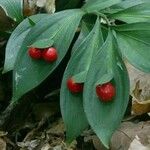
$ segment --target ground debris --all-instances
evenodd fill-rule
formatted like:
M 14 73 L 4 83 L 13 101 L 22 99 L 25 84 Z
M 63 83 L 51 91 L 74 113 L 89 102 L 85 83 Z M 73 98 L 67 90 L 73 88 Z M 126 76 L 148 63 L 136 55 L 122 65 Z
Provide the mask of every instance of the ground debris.
M 6 150 L 6 141 L 5 143 L 4 139 L 0 138 L 0 150 Z
M 150 111 L 150 75 L 147 73 L 145 73 L 137 69 L 133 66 L 130 64 L 126 62 L 127 69 L 129 74 L 130 82 L 130 95 L 132 95 L 133 104 L 132 105 L 132 114 L 137 115 L 141 115 L 147 113 L 149 113 Z
M 76 141 L 75 141 L 70 145 L 69 146 L 64 142 L 65 140 L 64 128 L 64 124 L 62 119 L 58 119 L 55 121 L 46 128 L 45 127 L 42 131 L 41 128 L 44 123 L 44 120 L 41 120 L 39 123 L 39 125 L 28 133 L 22 142 L 17 142 L 17 146 L 20 147 L 20 150 L 75 150 L 76 148 Z
M 131 149 L 131 146 L 132 148 L 135 142 L 134 141 L 136 137 L 139 137 L 141 145 L 143 145 L 143 147 L 148 147 L 150 143 L 149 139 L 150 131 L 150 121 L 146 121 L 148 122 L 141 122 L 134 124 L 136 123 L 128 122 L 124 122 L 122 123 L 120 128 L 114 133 L 111 140 L 110 149 L 113 150 L 142 150 L 142 149 L 138 148 L 136 149 Z M 90 131 L 90 134 L 85 135 L 85 142 L 90 141 L 92 141 L 96 150 L 105 150 L 105 149 L 96 135 L 93 132 L 93 136 Z M 143 149 L 144 150 L 148 150 L 147 149 Z M 132 143 L 133 141 L 134 143 Z

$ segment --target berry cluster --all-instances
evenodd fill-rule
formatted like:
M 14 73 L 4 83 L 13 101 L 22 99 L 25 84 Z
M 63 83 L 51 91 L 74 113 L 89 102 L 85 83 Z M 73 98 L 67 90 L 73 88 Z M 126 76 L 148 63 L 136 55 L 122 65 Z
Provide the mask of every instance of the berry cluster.
M 28 49 L 28 53 L 31 58 L 36 59 L 41 59 L 41 58 L 48 62 L 52 62 L 56 61 L 58 56 L 57 51 L 54 47 L 50 47 L 48 48 L 42 49 L 31 47 Z
M 31 58 L 35 59 L 39 59 L 43 58 L 44 60 L 48 62 L 52 62 L 56 61 L 58 56 L 57 51 L 54 47 L 50 47 L 48 48 L 42 49 L 31 47 L 28 49 L 28 53 Z M 101 85 L 96 86 L 96 93 L 100 100 L 105 102 L 112 101 L 115 95 L 115 88 L 112 83 L 109 82 Z M 74 78 L 69 78 L 67 81 L 67 86 L 70 91 L 70 92 L 75 93 L 80 93 L 84 90 L 83 89 L 84 84 L 82 83 L 77 83 L 72 79 Z
M 104 84 L 96 86 L 96 93 L 100 100 L 104 102 L 112 101 L 115 95 L 115 88 L 112 83 L 109 82 Z M 71 78 L 70 77 L 67 81 L 67 86 L 69 90 L 73 93 L 81 93 L 83 90 L 83 83 L 75 83 L 75 81 Z

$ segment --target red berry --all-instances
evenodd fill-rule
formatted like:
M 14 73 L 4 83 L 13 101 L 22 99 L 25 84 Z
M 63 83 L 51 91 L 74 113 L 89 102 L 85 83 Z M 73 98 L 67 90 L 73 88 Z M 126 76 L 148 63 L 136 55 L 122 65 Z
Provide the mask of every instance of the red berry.
M 111 84 L 113 83 L 104 83 L 106 84 L 98 85 L 96 88 L 96 92 L 98 97 L 103 101 L 111 101 L 115 95 L 115 87 Z
M 40 59 L 42 55 L 42 53 L 40 49 L 31 47 L 28 49 L 28 53 L 31 58 L 36 59 Z
M 79 93 L 83 91 L 83 83 L 75 83 L 72 78 L 69 78 L 67 81 L 67 86 L 69 90 L 73 93 Z
M 53 62 L 53 61 L 57 60 L 58 54 L 57 55 L 57 50 L 55 48 L 51 47 L 50 48 L 46 48 L 43 52 L 42 55 L 43 59 L 49 62 Z

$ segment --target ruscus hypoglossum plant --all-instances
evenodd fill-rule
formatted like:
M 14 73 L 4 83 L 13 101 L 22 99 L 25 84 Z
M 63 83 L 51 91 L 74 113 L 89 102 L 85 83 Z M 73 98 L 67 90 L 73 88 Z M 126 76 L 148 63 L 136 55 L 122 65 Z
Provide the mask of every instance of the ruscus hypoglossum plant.
M 61 63 L 71 44 L 76 33 L 79 32 L 78 36 L 73 44 L 73 46 L 70 59 L 64 73 L 60 93 L 60 103 L 62 116 L 66 127 L 66 140 L 70 142 L 80 135 L 89 125 L 100 139 L 104 146 L 108 148 L 112 134 L 117 129 L 121 122 L 128 104 L 129 96 L 129 79 L 124 60 L 127 61 L 137 68 L 145 72 L 150 72 L 150 0 L 87 0 L 81 8 L 68 9 L 57 12 L 53 14 L 37 14 L 24 19 L 21 11 L 22 5 L 22 1 L 14 0 L 12 6 L 7 7 L 9 0 L 0 0 L 0 4 L 7 13 L 7 15 L 17 22 L 19 24 L 12 33 L 8 41 L 6 48 L 6 53 L 3 73 L 13 70 L 13 91 L 12 102 L 15 103 L 25 94 L 37 86 L 47 78 L 57 67 Z

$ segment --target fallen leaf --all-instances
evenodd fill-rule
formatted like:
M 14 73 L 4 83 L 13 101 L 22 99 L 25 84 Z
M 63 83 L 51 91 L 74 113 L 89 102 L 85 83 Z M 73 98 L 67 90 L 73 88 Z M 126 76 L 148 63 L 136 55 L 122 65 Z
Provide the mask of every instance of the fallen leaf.
M 113 150 L 128 150 L 131 144 L 137 135 L 140 139 L 140 143 L 144 146 L 147 147 L 150 143 L 150 121 L 146 121 L 148 122 L 140 122 L 136 124 L 131 122 L 123 122 L 118 130 L 113 134 L 110 144 L 110 149 Z M 105 150 L 105 149 L 97 136 L 93 134 L 92 136 L 90 132 L 90 135 L 87 135 L 87 137 L 83 137 L 86 139 L 86 142 L 91 141 L 93 141 L 93 144 L 96 150 Z M 140 149 L 134 149 L 137 150 L 142 150 Z
M 27 148 L 28 150 L 32 150 L 38 146 L 40 142 L 41 141 L 37 139 L 35 140 L 23 142 L 17 142 L 17 145 L 22 148 Z
M 45 7 L 46 11 L 49 13 L 54 13 L 55 11 L 55 0 L 37 0 L 36 5 L 37 7 L 41 7 L 41 8 Z
M 44 145 L 43 145 L 41 149 L 42 150 L 49 150 L 51 147 L 48 143 Z
M 64 135 L 64 129 L 65 131 L 64 126 L 64 124 L 62 119 L 58 120 L 58 121 L 53 123 L 51 128 L 45 132 L 48 134 L 50 134 L 62 136 Z
M 150 150 L 150 145 L 145 146 L 140 142 L 140 138 L 137 136 L 135 136 L 135 138 L 130 145 L 129 149 L 127 150 Z
M 0 137 L 6 136 L 8 133 L 3 131 L 0 131 Z
M 39 7 L 44 7 L 46 5 L 46 1 L 48 0 L 37 0 L 36 5 Z
M 144 102 L 140 102 L 134 99 L 133 101 L 132 108 L 132 112 L 133 110 L 132 114 L 135 115 L 142 115 L 142 114 L 150 112 L 150 102 L 148 101 L 147 100 L 144 104 Z
M 45 8 L 48 13 L 54 13 L 56 9 L 55 2 L 55 0 L 47 0 L 46 3 Z
M 23 9 L 24 16 L 30 16 L 36 13 L 36 0 L 24 0 L 24 11 Z
M 132 97 L 133 102 L 132 107 L 132 113 L 135 115 L 141 115 L 145 113 L 149 113 L 150 111 L 150 74 L 146 73 L 143 72 L 137 69 L 133 66 L 127 62 L 126 61 L 126 66 L 129 74 L 130 80 L 130 94 Z
M 0 140 L 0 150 L 6 150 L 6 143 L 1 137 Z

